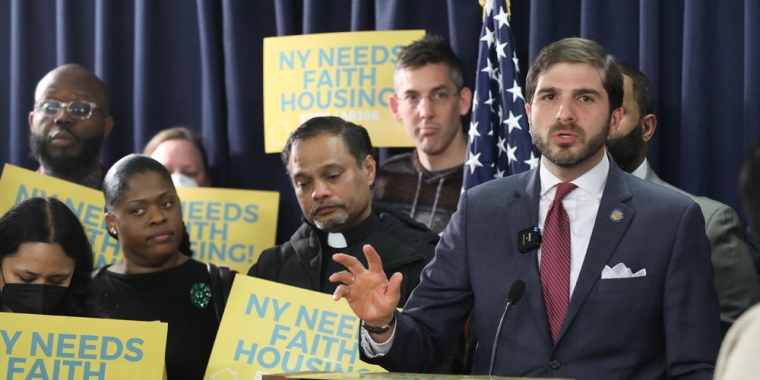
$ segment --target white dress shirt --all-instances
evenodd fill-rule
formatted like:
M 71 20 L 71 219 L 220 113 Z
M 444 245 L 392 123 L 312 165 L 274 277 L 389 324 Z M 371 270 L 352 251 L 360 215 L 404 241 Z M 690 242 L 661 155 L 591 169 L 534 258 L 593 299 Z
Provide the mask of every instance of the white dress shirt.
M 571 297 L 579 276 L 589 243 L 609 171 L 609 163 L 606 153 L 599 164 L 575 180 L 570 182 L 578 186 L 563 198 L 562 204 L 568 215 L 570 225 L 571 243 L 571 252 L 569 297 Z M 547 213 L 550 205 L 554 199 L 557 184 L 562 182 L 546 168 L 542 159 L 539 170 L 541 187 L 540 191 L 538 228 L 543 231 Z M 540 267 L 542 249 L 539 247 L 537 256 Z
M 570 182 L 578 187 L 567 194 L 562 203 L 568 215 L 571 233 L 570 297 L 571 297 L 579 276 L 592 233 L 608 175 L 610 164 L 606 153 L 599 164 L 575 180 Z M 539 229 L 543 231 L 546 215 L 556 192 L 556 185 L 562 182 L 545 167 L 542 157 L 539 169 L 540 182 L 541 184 L 539 206 Z M 374 342 L 366 331 L 361 327 L 361 334 L 360 344 L 366 355 L 371 358 L 384 355 L 389 351 L 395 336 L 395 324 L 392 335 L 389 340 L 381 344 Z M 541 249 L 539 247 L 537 257 L 540 267 Z
M 641 179 L 645 179 L 647 174 L 648 174 L 648 167 L 649 167 L 647 159 L 645 158 L 638 168 L 635 169 L 631 174 Z

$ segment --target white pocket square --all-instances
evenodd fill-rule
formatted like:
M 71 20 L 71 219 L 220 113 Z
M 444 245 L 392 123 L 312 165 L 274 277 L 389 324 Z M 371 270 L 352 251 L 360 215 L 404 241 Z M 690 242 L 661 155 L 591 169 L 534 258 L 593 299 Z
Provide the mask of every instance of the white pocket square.
M 635 273 L 632 272 L 630 268 L 626 267 L 623 263 L 619 263 L 612 268 L 606 265 L 602 271 L 601 278 L 604 279 L 618 279 L 623 278 L 642 277 L 646 276 L 646 269 L 642 269 Z

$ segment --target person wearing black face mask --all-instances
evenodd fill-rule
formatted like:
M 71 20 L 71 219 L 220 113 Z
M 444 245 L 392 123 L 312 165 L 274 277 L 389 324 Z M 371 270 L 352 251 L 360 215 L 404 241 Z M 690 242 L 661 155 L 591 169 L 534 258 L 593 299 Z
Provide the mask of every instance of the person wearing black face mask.
M 92 317 L 99 316 L 91 297 L 91 279 L 90 274 L 93 263 L 92 252 L 89 240 L 81 223 L 73 213 L 65 204 L 54 198 L 31 198 L 21 202 L 9 210 L 0 220 L 0 311 L 7 312 Z

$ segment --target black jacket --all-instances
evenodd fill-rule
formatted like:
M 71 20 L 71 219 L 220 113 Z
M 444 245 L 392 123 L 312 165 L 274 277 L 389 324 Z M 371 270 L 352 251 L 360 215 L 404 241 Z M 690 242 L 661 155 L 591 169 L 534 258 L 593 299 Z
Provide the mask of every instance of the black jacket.
M 439 237 L 424 226 L 398 211 L 374 205 L 372 211 L 380 218 L 380 229 L 364 241 L 347 248 L 345 253 L 357 257 L 366 268 L 367 262 L 362 250 L 364 244 L 371 244 L 381 257 L 384 270 L 388 278 L 397 271 L 403 274 L 399 307 L 403 306 L 414 288 L 419 284 L 421 270 L 433 257 Z M 291 238 L 290 241 L 263 251 L 257 263 L 249 271 L 247 275 L 297 287 L 318 291 L 323 280 L 320 276 L 322 261 L 320 236 L 315 227 L 308 223 L 304 223 Z

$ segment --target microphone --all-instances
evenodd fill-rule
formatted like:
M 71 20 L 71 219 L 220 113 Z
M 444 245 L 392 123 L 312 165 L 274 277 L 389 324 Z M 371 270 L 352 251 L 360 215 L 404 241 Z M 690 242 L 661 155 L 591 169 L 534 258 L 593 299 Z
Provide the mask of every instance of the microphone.
M 525 283 L 521 280 L 517 279 L 512 285 L 508 294 L 507 303 L 503 314 L 500 320 L 495 337 L 492 352 L 488 375 L 491 376 L 493 370 L 498 343 L 500 333 L 502 329 L 503 323 L 507 314 L 513 305 L 519 302 L 525 290 Z

